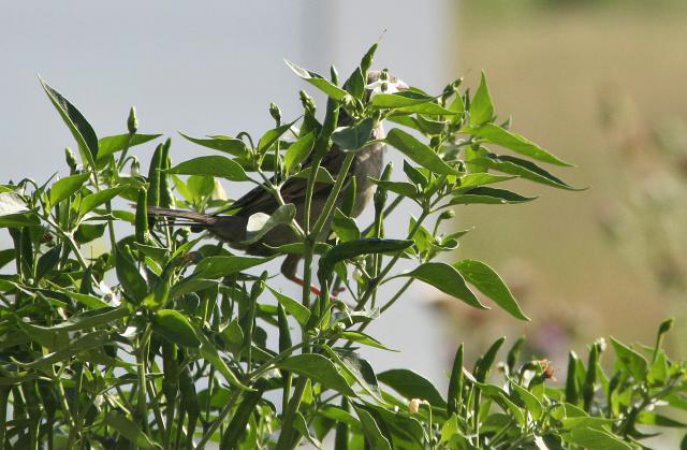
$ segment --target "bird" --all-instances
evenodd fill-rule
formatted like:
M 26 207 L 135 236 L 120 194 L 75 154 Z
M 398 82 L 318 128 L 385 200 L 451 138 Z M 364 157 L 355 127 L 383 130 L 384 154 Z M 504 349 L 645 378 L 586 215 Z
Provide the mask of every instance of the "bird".
M 188 210 L 173 209 L 150 206 L 148 210 L 149 215 L 171 219 L 173 223 L 191 225 L 193 230 L 205 230 L 219 240 L 227 243 L 231 247 L 255 256 L 270 256 L 275 254 L 275 248 L 299 241 L 296 234 L 288 225 L 279 225 L 269 231 L 257 241 L 247 243 L 247 229 L 249 218 L 256 213 L 272 214 L 280 205 L 276 198 L 263 185 L 259 185 L 232 203 L 226 210 L 233 214 L 210 214 Z M 381 122 L 377 122 L 371 132 L 370 139 L 371 143 L 357 151 L 349 171 L 347 185 L 351 177 L 355 177 L 356 196 L 351 216 L 356 217 L 360 215 L 373 196 L 376 186 L 370 178 L 379 178 L 382 173 L 385 144 L 380 141 L 386 137 Z M 296 221 L 302 226 L 304 221 L 306 190 L 306 178 L 292 177 L 285 182 L 281 188 L 281 196 L 286 204 L 294 204 L 296 208 Z M 367 76 L 366 94 L 369 98 L 379 92 L 390 93 L 407 90 L 408 85 L 393 75 L 383 72 L 370 70 Z M 323 209 L 332 188 L 330 183 L 315 183 L 311 203 L 310 223 L 314 223 Z M 339 173 L 346 154 L 335 143 L 321 160 L 321 165 L 335 178 Z M 281 272 L 288 279 L 302 286 L 304 281 L 295 274 L 302 255 L 288 254 L 281 266 Z M 352 121 L 342 108 L 338 120 L 338 126 L 349 125 Z M 319 237 L 325 239 L 331 234 L 331 226 L 328 222 L 323 228 L 323 234 Z M 312 156 L 303 161 L 303 170 L 312 164 Z M 319 289 L 311 285 L 312 292 L 319 296 Z M 339 199 L 337 206 L 342 205 Z

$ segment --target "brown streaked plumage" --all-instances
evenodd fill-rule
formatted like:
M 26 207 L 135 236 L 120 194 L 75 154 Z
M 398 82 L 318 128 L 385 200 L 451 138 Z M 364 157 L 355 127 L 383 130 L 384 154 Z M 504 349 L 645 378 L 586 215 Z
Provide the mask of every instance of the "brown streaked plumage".
M 149 215 L 166 217 L 204 229 L 231 246 L 255 255 L 273 255 L 273 248 L 296 241 L 296 236 L 292 229 L 285 225 L 280 225 L 271 230 L 261 239 L 254 243 L 246 244 L 246 229 L 249 217 L 256 213 L 272 214 L 279 206 L 273 195 L 259 185 L 234 202 L 231 206 L 232 215 L 218 215 L 154 207 L 149 208 Z M 369 179 L 380 177 L 383 164 L 384 144 L 374 143 L 357 152 L 348 175 L 356 177 L 356 200 L 352 216 L 357 217 L 363 210 L 373 195 L 375 186 Z M 296 220 L 303 225 L 306 182 L 304 178 L 291 178 L 280 188 L 284 202 L 296 205 Z M 323 208 L 331 190 L 331 184 L 316 183 L 313 193 L 311 208 L 311 224 L 316 221 Z M 340 171 L 345 155 L 335 144 L 324 157 L 321 164 L 335 178 Z M 302 283 L 296 275 L 297 265 L 300 259 L 299 255 L 288 255 L 281 267 L 281 271 L 288 279 Z M 406 84 L 390 75 L 387 83 L 399 90 L 408 89 Z M 370 139 L 384 139 L 384 132 L 380 122 L 372 131 Z M 380 72 L 369 72 L 368 77 L 368 85 L 378 81 Z M 326 238 L 330 232 L 330 225 L 326 224 L 323 230 Z M 340 117 L 339 125 L 345 124 L 347 117 Z M 309 158 L 302 166 L 307 167 L 311 162 Z

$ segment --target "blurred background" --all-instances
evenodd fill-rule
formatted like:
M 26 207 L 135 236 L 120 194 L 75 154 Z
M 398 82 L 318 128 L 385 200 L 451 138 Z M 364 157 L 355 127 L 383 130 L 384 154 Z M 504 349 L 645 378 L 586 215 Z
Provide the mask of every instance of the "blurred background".
M 500 119 L 513 115 L 513 128 L 578 167 L 555 172 L 573 185 L 590 189 L 577 193 L 526 185 L 518 190 L 541 198 L 523 206 L 461 207 L 450 228 L 477 227 L 464 238 L 455 258 L 481 259 L 499 271 L 512 287 L 532 321 L 521 324 L 500 311 L 474 311 L 419 285 L 370 333 L 401 352 L 368 352 L 376 370 L 406 366 L 442 384 L 455 348 L 463 341 L 473 358 L 498 337 L 528 335 L 530 354 L 554 361 L 554 367 L 562 371 L 569 347 L 586 354 L 584 345 L 600 335 L 650 343 L 662 318 L 685 315 L 687 256 L 687 106 L 687 8 L 681 0 L 581 0 L 438 0 L 419 3 L 406 0 L 367 2 L 266 1 L 248 3 L 209 1 L 198 4 L 165 1 L 100 3 L 72 0 L 57 3 L 0 1 L 0 56 L 4 65 L 0 75 L 0 136 L 3 154 L 0 177 L 3 183 L 29 176 L 41 182 L 57 171 L 64 174 L 63 148 L 74 143 L 38 85 L 37 73 L 76 104 L 101 136 L 124 132 L 129 105 L 136 104 L 142 132 L 175 135 L 178 130 L 197 136 L 216 133 L 260 132 L 273 124 L 267 110 L 271 100 L 280 104 L 286 118 L 298 114 L 298 90 L 307 87 L 283 65 L 283 57 L 324 74 L 331 63 L 347 74 L 370 45 L 382 37 L 376 64 L 437 95 L 445 84 L 462 75 L 466 86 L 476 87 L 481 70 L 485 70 Z M 171 156 L 179 161 L 205 151 L 175 137 Z M 152 146 L 134 151 L 146 168 Z M 408 210 L 398 216 L 399 234 L 405 232 Z M 283 285 L 284 292 L 297 295 L 296 287 Z M 675 336 L 687 329 L 684 316 Z M 400 166 L 398 156 L 391 151 L 386 155 Z M 1 233 L 0 244 L 8 245 L 8 235 Z M 227 187 L 230 198 L 241 193 Z M 674 337 L 674 351 L 683 351 Z

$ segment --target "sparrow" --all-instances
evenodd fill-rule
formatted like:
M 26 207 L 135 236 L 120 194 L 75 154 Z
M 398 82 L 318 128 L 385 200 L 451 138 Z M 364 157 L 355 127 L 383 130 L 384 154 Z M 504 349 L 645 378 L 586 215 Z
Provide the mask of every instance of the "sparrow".
M 228 210 L 233 214 L 209 214 L 187 210 L 182 210 L 154 207 L 148 207 L 148 213 L 153 216 L 168 218 L 179 224 L 191 225 L 193 230 L 204 230 L 233 248 L 242 250 L 251 255 L 270 256 L 276 252 L 275 248 L 299 241 L 295 233 L 288 225 L 279 225 L 269 231 L 257 242 L 246 243 L 248 219 L 255 213 L 272 214 L 280 205 L 271 193 L 262 186 L 258 186 L 231 204 Z M 356 180 L 356 196 L 351 217 L 358 217 L 373 197 L 376 186 L 370 178 L 379 178 L 382 173 L 385 144 L 380 141 L 386 136 L 380 121 L 372 129 L 369 140 L 373 142 L 357 151 L 348 174 L 347 186 L 353 176 Z M 307 179 L 294 176 L 285 182 L 281 188 L 281 194 L 284 202 L 294 204 L 296 208 L 296 221 L 303 226 Z M 386 79 L 382 81 L 380 71 L 368 71 L 366 94 L 368 98 L 378 92 L 392 93 L 408 89 L 408 85 L 393 75 L 386 74 Z M 333 185 L 326 183 L 315 183 L 311 203 L 310 224 L 314 223 L 323 209 Z M 330 151 L 323 157 L 321 164 L 332 176 L 337 178 L 346 154 L 333 143 Z M 288 254 L 281 267 L 281 272 L 288 279 L 302 286 L 303 280 L 295 274 L 301 255 Z M 339 115 L 338 126 L 349 125 L 352 121 L 342 108 Z M 326 239 L 331 233 L 330 224 L 325 224 L 321 238 Z M 306 168 L 313 162 L 310 157 L 304 161 L 302 168 Z M 310 288 L 315 294 L 320 293 L 315 287 Z M 341 206 L 342 195 L 336 206 Z

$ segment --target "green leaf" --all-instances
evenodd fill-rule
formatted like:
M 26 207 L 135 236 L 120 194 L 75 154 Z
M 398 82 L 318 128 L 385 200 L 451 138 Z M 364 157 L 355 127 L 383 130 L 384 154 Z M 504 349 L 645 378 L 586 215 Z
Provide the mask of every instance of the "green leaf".
M 38 217 L 34 214 L 14 214 L 12 215 L 0 216 L 0 228 L 9 227 L 7 228 L 26 227 L 33 227 L 40 226 L 40 221 Z
M 67 346 L 56 351 L 48 354 L 40 358 L 29 363 L 23 363 L 15 360 L 16 365 L 26 368 L 35 369 L 44 369 L 53 364 L 60 362 L 64 362 L 81 353 L 101 346 L 111 342 L 111 337 L 106 331 L 101 330 L 86 334 L 72 341 Z
M 499 337 L 489 348 L 477 361 L 475 364 L 474 375 L 478 382 L 484 382 L 486 379 L 488 374 L 496 359 L 496 355 L 506 339 L 505 337 Z
M 4 267 L 5 265 L 14 260 L 15 260 L 16 255 L 16 251 L 12 248 L 8 248 L 10 249 L 0 250 L 0 268 Z
M 196 335 L 194 329 L 187 318 L 178 311 L 171 309 L 159 309 L 155 315 L 152 322 L 153 326 L 153 330 L 172 342 L 181 346 L 197 348 L 202 344 Z
M 129 148 L 146 143 L 152 140 L 159 138 L 163 134 L 137 134 L 131 135 L 128 133 L 104 137 L 99 140 L 99 150 L 97 156 L 98 160 L 105 158 L 105 157 L 122 150 L 127 147 L 127 142 Z
M 183 133 L 179 132 L 180 135 L 189 141 L 202 146 L 224 152 L 242 158 L 248 156 L 248 147 L 242 140 L 223 135 L 214 135 L 207 139 L 194 138 Z
M 285 59 L 286 63 L 293 72 L 300 77 L 323 92 L 328 96 L 336 100 L 340 101 L 349 95 L 345 90 L 335 85 L 318 74 L 300 67 L 293 63 Z
M 293 372 L 306 377 L 321 384 L 326 388 L 335 390 L 345 395 L 350 396 L 355 395 L 345 378 L 341 375 L 332 362 L 323 356 L 318 354 L 302 354 L 289 357 L 276 364 L 278 368 Z
M 538 183 L 558 188 L 569 190 L 582 190 L 584 189 L 574 188 L 545 170 L 533 163 L 524 159 L 502 155 L 498 156 L 491 154 L 487 157 L 479 157 L 470 161 L 475 164 L 483 165 L 487 168 L 501 172 L 519 176 L 525 179 Z
M 406 156 L 415 162 L 435 173 L 449 175 L 461 175 L 461 172 L 451 167 L 445 162 L 428 146 L 421 142 L 411 135 L 397 128 L 393 128 L 388 134 L 385 140 L 388 144 L 394 147 L 400 151 Z
M 516 318 L 523 320 L 530 320 L 523 312 L 510 290 L 497 273 L 490 267 L 484 263 L 479 261 L 466 259 L 455 263 L 454 266 L 469 283 L 473 285 L 481 292 L 490 298 L 502 308 Z
M 176 174 L 195 175 L 202 175 L 213 176 L 227 179 L 231 181 L 247 181 L 249 179 L 241 165 L 230 159 L 222 156 L 204 156 L 185 161 L 168 170 L 168 173 Z
M 204 359 L 206 359 L 218 372 L 222 374 L 227 382 L 231 385 L 245 391 L 250 391 L 251 389 L 240 382 L 238 378 L 225 362 L 219 354 L 217 346 L 214 342 L 210 342 L 200 329 L 196 329 L 195 336 L 201 342 L 200 352 Z
M 40 257 L 37 263 L 36 270 L 36 281 L 38 281 L 42 278 L 51 270 L 56 266 L 59 261 L 62 248 L 61 243 L 52 248 Z
M 243 345 L 245 337 L 242 328 L 237 319 L 233 319 L 221 332 L 222 336 L 232 348 L 239 349 Z
M 583 447 L 589 450 L 631 450 L 634 448 L 627 443 L 607 432 L 602 430 L 592 429 L 576 429 L 561 435 L 564 441 Z
M 430 381 L 415 372 L 405 369 L 392 369 L 377 375 L 379 381 L 387 385 L 403 396 L 409 399 L 417 398 L 428 401 L 432 406 L 439 407 L 446 407 L 447 405 L 439 392 Z
M 412 245 L 412 241 L 408 240 L 380 239 L 376 238 L 365 238 L 342 243 L 333 247 L 324 254 L 319 261 L 318 276 L 322 280 L 327 279 L 332 272 L 335 264 L 346 259 L 351 259 L 364 254 L 375 254 L 392 252 L 404 250 Z
M 349 412 L 339 407 L 328 404 L 319 409 L 317 413 L 322 416 L 330 419 L 336 422 L 344 423 L 350 427 L 352 432 L 361 432 L 361 425 L 359 421 Z
M 267 262 L 269 258 L 244 257 L 240 256 L 211 256 L 203 259 L 198 263 L 194 271 L 194 277 L 200 278 L 213 279 L 222 278 L 242 271 L 247 269 Z
M 92 241 L 96 239 L 101 237 L 104 233 L 106 225 L 105 223 L 101 224 L 93 224 L 81 223 L 78 227 L 74 234 L 74 240 L 79 244 L 84 244 Z
M 82 198 L 79 208 L 79 214 L 82 216 L 104 203 L 111 200 L 122 192 L 126 188 L 122 187 L 115 187 L 96 192 Z
M 290 173 L 300 164 L 306 159 L 312 150 L 315 141 L 316 133 L 313 131 L 300 138 L 287 149 L 284 158 L 285 172 Z
M 71 291 L 64 289 L 57 288 L 58 292 L 68 296 L 74 300 L 90 309 L 97 309 L 104 308 L 110 306 L 106 302 L 99 298 L 91 295 Z
M 258 150 L 261 152 L 268 150 L 275 142 L 292 127 L 295 121 L 290 123 L 282 125 L 276 128 L 270 130 L 265 133 L 260 139 L 258 143 Z
M 378 185 L 381 188 L 387 191 L 396 193 L 402 196 L 412 198 L 416 197 L 419 193 L 417 187 L 411 183 L 405 182 L 382 181 L 375 179 L 371 179 L 371 181 Z
M 146 281 L 136 265 L 125 253 L 123 248 L 120 245 L 115 252 L 115 266 L 117 277 L 126 295 L 136 304 L 140 303 L 144 299 L 148 292 L 148 287 Z
M 460 188 L 474 187 L 497 183 L 511 180 L 517 178 L 516 176 L 512 176 L 498 175 L 486 173 L 472 173 L 461 176 L 459 179 L 460 181 Z
M 453 195 L 448 205 L 471 204 L 516 204 L 531 201 L 536 199 L 536 197 L 525 197 L 511 191 L 507 190 L 488 187 L 475 187 Z
M 382 433 L 379 426 L 370 413 L 359 407 L 355 407 L 357 413 L 362 427 L 363 434 L 365 435 L 366 441 L 370 446 L 370 448 L 377 450 L 391 450 L 391 445 L 387 438 Z
M 279 206 L 271 215 L 260 212 L 252 214 L 248 219 L 246 230 L 246 239 L 241 243 L 252 244 L 258 241 L 270 231 L 276 227 L 282 225 L 289 225 L 295 217 L 296 213 L 296 206 L 291 203 Z
M 78 145 L 82 158 L 87 161 L 90 167 L 95 171 L 95 159 L 98 154 L 98 139 L 96 134 L 92 127 L 78 109 L 59 93 L 41 79 L 40 82 L 50 100 L 57 110 L 63 120 L 70 130 Z
M 399 276 L 416 278 L 433 286 L 443 292 L 463 301 L 467 304 L 476 308 L 483 309 L 490 309 L 482 304 L 470 290 L 466 284 L 464 278 L 456 268 L 448 264 L 441 262 L 429 262 L 421 265 L 409 273 L 403 274 Z
M 341 334 L 343 338 L 356 343 L 380 349 L 385 350 L 397 352 L 398 351 L 385 346 L 380 342 L 376 339 L 366 334 L 360 332 L 354 331 L 345 331 Z
M 340 128 L 333 132 L 331 138 L 334 143 L 339 146 L 341 150 L 347 151 L 355 151 L 362 148 L 373 138 L 372 133 L 373 127 L 374 129 L 375 120 L 371 118 L 368 118 L 360 122 L 351 126 Z
M 111 306 L 107 306 L 102 308 L 89 310 L 75 315 L 66 320 L 51 326 L 44 326 L 23 322 L 22 325 L 27 327 L 34 332 L 43 332 L 58 333 L 80 331 L 89 328 L 95 328 L 104 325 L 111 325 L 124 318 L 130 315 L 128 308 L 123 306 L 115 307 Z
M 617 357 L 617 364 L 627 370 L 632 376 L 636 382 L 640 382 L 644 380 L 646 376 L 648 368 L 647 362 L 641 354 L 611 337 L 611 341 Z
M 360 239 L 361 235 L 360 231 L 357 226 L 355 220 L 345 215 L 337 208 L 334 215 L 331 226 L 333 230 L 341 241 L 344 242 Z
M 514 383 L 513 382 L 510 386 L 515 397 L 522 402 L 531 415 L 534 420 L 539 420 L 543 413 L 543 409 L 542 405 L 536 397 L 526 389 L 519 385 Z
M 443 107 L 436 103 L 436 98 L 427 95 L 416 90 L 410 90 L 389 94 L 381 93 L 374 95 L 371 101 L 371 105 L 378 108 L 389 108 L 401 113 L 412 113 L 432 115 L 454 115 L 454 112 Z M 412 119 L 419 129 L 422 130 L 422 124 L 416 119 Z M 403 124 L 408 126 L 408 123 Z
M 474 127 L 479 126 L 491 120 L 494 115 L 494 109 L 484 73 L 482 72 L 479 86 L 474 96 L 470 105 L 470 125 Z
M 311 315 L 310 310 L 297 301 L 273 289 L 268 286 L 268 288 L 286 311 L 298 321 L 301 326 L 305 326 L 309 321 Z
M 462 343 L 456 351 L 453 362 L 449 383 L 447 395 L 448 403 L 447 411 L 450 416 L 458 412 L 460 406 L 463 401 L 463 389 L 465 377 L 463 372 L 464 368 L 464 346 Z
M 49 200 L 51 205 L 55 205 L 73 194 L 80 189 L 89 177 L 89 174 L 85 173 L 85 174 L 74 175 L 63 178 L 55 182 L 52 186 L 49 193 Z
M 17 194 L 13 192 L 0 192 L 0 217 L 6 216 L 10 216 L 24 213 L 29 211 L 28 207 L 24 200 Z
M 146 435 L 137 423 L 129 419 L 119 412 L 111 411 L 104 418 L 103 423 L 113 429 L 137 447 L 144 450 L 158 450 L 162 447 L 152 441 L 150 437 Z
M 486 139 L 489 142 L 511 150 L 518 153 L 540 161 L 560 166 L 569 167 L 572 165 L 565 162 L 519 134 L 511 132 L 494 124 L 486 124 L 478 128 L 472 128 L 464 130 L 465 133 Z
M 171 287 L 169 297 L 170 300 L 180 297 L 188 293 L 201 291 L 210 287 L 217 286 L 218 282 L 217 280 L 206 279 L 194 275 L 183 279 Z

